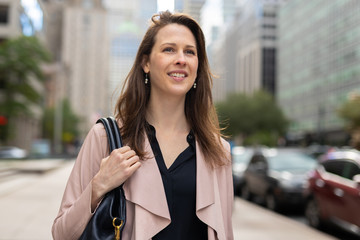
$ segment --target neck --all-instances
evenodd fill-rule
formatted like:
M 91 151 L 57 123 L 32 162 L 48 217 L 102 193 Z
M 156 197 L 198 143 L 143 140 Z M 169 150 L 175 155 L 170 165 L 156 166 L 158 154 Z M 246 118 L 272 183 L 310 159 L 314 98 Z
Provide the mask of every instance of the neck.
M 170 132 L 178 131 L 182 131 L 189 132 L 190 128 L 186 119 L 185 114 L 185 97 L 182 99 L 159 99 L 155 97 L 151 98 L 151 96 L 149 103 L 146 116 L 147 121 L 152 125 L 158 130 L 166 130 Z

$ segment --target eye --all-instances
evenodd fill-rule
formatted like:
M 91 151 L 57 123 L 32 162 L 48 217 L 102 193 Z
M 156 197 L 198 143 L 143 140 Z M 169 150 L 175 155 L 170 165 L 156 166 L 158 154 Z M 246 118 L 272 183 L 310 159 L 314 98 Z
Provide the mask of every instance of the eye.
M 171 47 L 167 47 L 163 49 L 163 52 L 174 52 L 174 49 Z
M 185 53 L 191 55 L 196 55 L 195 51 L 190 49 L 188 50 L 186 50 Z

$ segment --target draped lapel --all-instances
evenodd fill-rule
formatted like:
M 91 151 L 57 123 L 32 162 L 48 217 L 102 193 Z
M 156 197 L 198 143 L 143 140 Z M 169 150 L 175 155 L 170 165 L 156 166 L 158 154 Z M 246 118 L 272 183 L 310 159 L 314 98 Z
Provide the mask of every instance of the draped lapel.
M 213 229 L 216 233 L 217 239 L 226 239 L 225 230 L 222 219 L 223 219 L 220 202 L 220 195 L 217 177 L 215 172 L 216 170 L 211 168 L 205 161 L 205 158 L 197 141 L 196 143 L 196 150 L 197 172 L 196 202 L 196 213 L 199 219 L 208 225 L 209 228 Z M 210 231 L 209 239 L 213 239 L 214 232 Z
M 145 160 L 141 160 L 142 165 L 124 184 L 124 188 L 126 199 L 135 205 L 134 220 L 132 234 L 132 239 L 150 239 L 157 233 L 166 227 L 171 221 L 162 180 L 154 155 L 147 137 L 145 137 L 145 150 L 148 154 Z M 225 230 L 222 219 L 223 218 L 221 210 L 220 202 L 218 181 L 214 170 L 205 162 L 205 158 L 197 141 L 196 142 L 196 150 L 197 174 L 196 179 L 197 183 L 196 192 L 196 213 L 199 219 L 208 225 L 209 239 L 225 239 Z
M 166 197 L 161 176 L 153 153 L 149 141 L 147 137 L 145 137 L 145 150 L 148 154 L 144 160 L 141 160 L 141 166 L 124 184 L 125 195 L 127 200 L 135 204 L 134 229 L 136 235 L 136 239 L 150 239 L 155 234 L 167 226 L 170 222 L 170 214 L 168 208 Z M 148 224 L 138 224 L 141 222 L 146 220 Z M 141 229 L 137 229 L 137 227 L 141 226 Z

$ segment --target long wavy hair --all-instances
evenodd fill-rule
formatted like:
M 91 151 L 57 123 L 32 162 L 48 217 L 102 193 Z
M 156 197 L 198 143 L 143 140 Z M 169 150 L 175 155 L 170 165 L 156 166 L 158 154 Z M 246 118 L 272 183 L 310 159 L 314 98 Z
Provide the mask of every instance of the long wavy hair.
M 169 24 L 178 24 L 186 26 L 192 33 L 196 40 L 198 56 L 198 66 L 196 82 L 197 86 L 188 91 L 185 102 L 185 115 L 190 126 L 201 148 L 207 163 L 214 167 L 222 165 L 229 161 L 221 143 L 221 136 L 218 119 L 213 103 L 211 91 L 212 85 L 212 75 L 210 71 L 205 48 L 205 37 L 198 23 L 192 18 L 186 14 L 174 13 L 167 11 L 153 15 L 151 19 L 151 24 L 144 36 L 137 53 L 135 61 L 126 79 L 120 96 L 117 101 L 115 108 L 115 117 L 122 122 L 121 131 L 124 142 L 137 152 L 140 157 L 145 157 L 144 146 L 143 146 L 145 135 L 146 121 L 145 117 L 150 95 L 151 81 L 145 85 L 144 81 L 145 75 L 142 66 L 145 57 L 149 57 L 156 40 L 156 36 L 160 29 Z

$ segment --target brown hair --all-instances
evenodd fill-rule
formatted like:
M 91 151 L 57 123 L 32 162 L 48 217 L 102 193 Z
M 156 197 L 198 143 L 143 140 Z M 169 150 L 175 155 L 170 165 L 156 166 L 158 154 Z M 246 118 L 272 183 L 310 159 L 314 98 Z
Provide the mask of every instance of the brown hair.
M 115 117 L 123 123 L 121 131 L 124 142 L 137 152 L 140 157 L 144 157 L 143 144 L 145 135 L 146 110 L 149 99 L 151 86 L 144 84 L 144 78 L 145 74 L 142 67 L 144 57 L 149 56 L 155 43 L 155 39 L 158 32 L 162 27 L 171 24 L 178 24 L 183 25 L 190 29 L 196 39 L 198 58 L 198 66 L 196 82 L 197 84 L 196 89 L 192 88 L 186 95 L 185 106 L 185 115 L 205 156 L 206 162 L 213 166 L 226 164 L 226 154 L 220 140 L 221 137 L 217 115 L 212 100 L 211 90 L 212 86 L 212 75 L 210 71 L 205 48 L 205 37 L 200 27 L 196 21 L 188 15 L 166 11 L 155 15 L 151 18 L 152 22 L 145 35 L 139 47 L 134 64 L 126 79 L 122 92 L 117 102 L 115 110 Z

